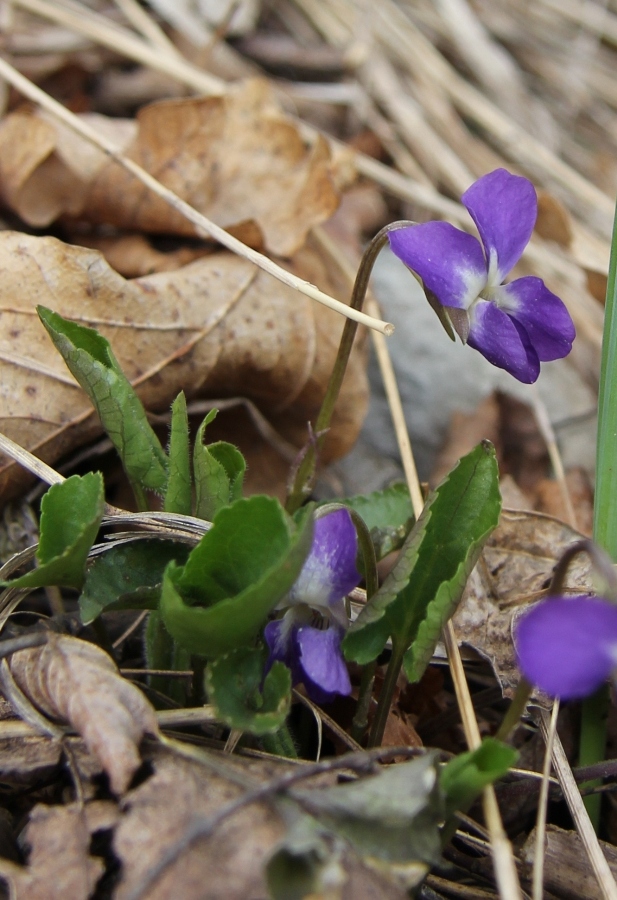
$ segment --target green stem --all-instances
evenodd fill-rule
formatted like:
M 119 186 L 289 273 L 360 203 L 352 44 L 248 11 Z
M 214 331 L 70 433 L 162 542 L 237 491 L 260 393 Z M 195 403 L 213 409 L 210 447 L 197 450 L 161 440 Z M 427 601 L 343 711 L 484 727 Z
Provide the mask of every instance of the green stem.
M 380 694 L 378 704 L 367 745 L 369 749 L 381 745 L 390 708 L 399 673 L 402 666 L 405 648 L 396 646 L 393 641 L 392 655 L 386 673 L 383 685 Z
M 358 743 L 362 743 L 368 726 L 368 716 L 373 690 L 377 665 L 376 661 L 368 664 L 363 667 L 356 710 L 352 723 L 351 730 L 351 737 Z
M 581 724 L 578 765 L 582 767 L 593 765 L 604 760 L 606 755 L 607 727 L 608 716 L 610 705 L 610 694 L 608 685 L 604 685 L 595 693 L 583 702 L 581 713 Z M 584 796 L 583 801 L 596 831 L 598 830 L 601 810 L 601 794 L 593 794 Z M 600 778 L 580 785 L 581 789 L 596 787 L 602 783 Z
M 612 240 L 605 309 L 598 405 L 598 424 L 593 538 L 608 553 L 613 562 L 617 561 L 617 445 L 615 438 L 617 434 L 617 301 L 616 297 L 617 255 L 617 213 L 616 209 Z M 609 688 L 605 687 L 582 703 L 579 766 L 591 765 L 604 760 L 606 749 L 606 727 L 609 699 Z M 585 805 L 597 831 L 600 811 L 600 794 L 584 798 Z
M 532 691 L 532 685 L 522 677 L 518 685 L 513 699 L 495 736 L 496 740 L 505 742 L 518 725 L 525 710 L 528 701 Z
M 275 733 L 262 735 L 260 741 L 265 751 L 274 755 L 291 759 L 298 759 L 297 751 L 288 727 L 285 723 Z
M 346 318 L 336 359 L 319 413 L 313 428 L 313 436 L 297 469 L 286 504 L 287 512 L 294 513 L 309 496 L 314 483 L 317 461 L 323 446 L 347 367 L 357 329 L 359 323 Z M 350 307 L 360 311 L 363 305 L 373 267 L 380 251 L 386 243 L 390 231 L 416 223 L 406 222 L 395 222 L 381 229 L 369 244 L 364 253 L 358 269 L 351 296 Z

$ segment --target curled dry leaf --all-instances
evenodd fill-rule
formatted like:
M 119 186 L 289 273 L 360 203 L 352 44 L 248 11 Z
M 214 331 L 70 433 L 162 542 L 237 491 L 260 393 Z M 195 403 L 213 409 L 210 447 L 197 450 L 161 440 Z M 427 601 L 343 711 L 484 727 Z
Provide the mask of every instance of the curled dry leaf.
M 310 228 L 330 217 L 340 203 L 335 169 L 327 143 L 320 138 L 311 149 L 306 147 L 295 124 L 281 112 L 266 83 L 258 80 L 243 83 L 224 96 L 165 101 L 142 108 L 135 121 L 88 116 L 91 125 L 193 207 L 246 242 L 261 244 L 272 253 L 289 257 L 303 245 Z M 0 190 L 5 202 L 32 226 L 43 227 L 63 215 L 116 226 L 129 230 L 195 236 L 194 226 L 103 153 L 71 131 L 40 113 L 19 111 L 8 116 L 0 126 Z
M 97 646 L 73 637 L 50 633 L 47 643 L 40 647 L 19 651 L 11 657 L 10 670 L 18 686 L 36 707 L 52 719 L 69 723 L 82 737 L 88 748 L 99 761 L 109 776 L 111 787 L 116 794 L 122 794 L 127 788 L 134 773 L 141 763 L 138 746 L 144 734 L 158 734 L 158 727 L 154 710 L 139 689 L 120 676 L 112 658 Z
M 111 343 L 114 354 L 148 410 L 165 410 L 182 388 L 188 398 L 244 396 L 254 401 L 286 438 L 300 446 L 307 438 L 307 422 L 316 416 L 333 363 L 343 318 L 276 281 L 244 260 L 226 252 L 212 254 L 177 270 L 129 281 L 114 272 L 98 252 L 64 244 L 53 238 L 41 238 L 6 231 L 0 234 L 0 312 L 0 377 L 4 388 L 0 397 L 0 431 L 49 463 L 102 431 L 87 397 L 73 379 L 37 317 L 35 306 L 40 303 L 68 318 L 98 329 Z M 362 352 L 353 356 L 325 451 L 326 460 L 346 453 L 354 443 L 364 416 L 368 395 Z M 342 297 L 343 291 L 307 247 L 293 262 L 295 274 L 322 279 L 318 283 Z M 28 477 L 14 462 L 4 459 L 0 469 L 0 499 L 19 492 Z
M 453 620 L 458 640 L 473 648 L 490 663 L 505 695 L 511 697 L 519 679 L 513 645 L 512 626 L 522 609 L 543 597 L 549 585 L 555 564 L 567 547 L 581 539 L 582 535 L 558 520 L 540 513 L 504 510 L 498 527 L 489 538 L 482 555 L 468 582 L 463 599 Z M 578 555 L 569 568 L 566 589 L 574 591 L 593 592 L 589 561 L 585 555 Z

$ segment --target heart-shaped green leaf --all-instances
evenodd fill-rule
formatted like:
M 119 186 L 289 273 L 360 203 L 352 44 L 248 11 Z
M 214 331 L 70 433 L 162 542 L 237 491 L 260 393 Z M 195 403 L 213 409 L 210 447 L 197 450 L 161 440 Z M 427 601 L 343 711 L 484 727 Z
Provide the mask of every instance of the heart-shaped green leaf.
M 209 664 L 206 673 L 206 688 L 209 701 L 215 706 L 217 717 L 231 727 L 259 735 L 276 731 L 282 726 L 289 712 L 291 695 L 291 675 L 286 666 L 276 661 L 264 678 L 264 670 L 267 654 L 263 647 L 253 648 L 242 648 L 232 651 Z
M 41 500 L 40 540 L 37 554 L 38 568 L 8 583 L 12 587 L 36 587 L 52 585 L 80 588 L 84 580 L 86 561 L 99 529 L 105 506 L 103 480 L 99 472 L 82 476 L 73 475 L 64 482 L 51 486 Z
M 164 577 L 160 608 L 166 627 L 179 644 L 194 653 L 213 658 L 251 643 L 266 620 L 269 613 L 288 592 L 298 576 L 311 547 L 313 528 L 310 512 L 295 524 L 275 499 L 263 495 L 237 501 L 218 513 L 211 528 L 192 551 L 184 567 L 169 564 Z

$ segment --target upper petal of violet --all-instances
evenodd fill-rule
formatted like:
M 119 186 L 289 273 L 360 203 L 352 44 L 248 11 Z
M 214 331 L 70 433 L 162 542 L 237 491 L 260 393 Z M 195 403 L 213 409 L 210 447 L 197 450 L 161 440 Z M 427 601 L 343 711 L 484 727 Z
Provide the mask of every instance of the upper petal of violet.
M 523 383 L 532 383 L 537 380 L 540 370 L 540 364 L 538 356 L 531 344 L 523 327 L 517 326 L 516 321 L 491 301 L 479 300 L 473 307 L 470 314 L 470 329 L 468 339 L 468 344 L 482 353 L 490 363 L 507 371 Z
M 514 280 L 498 289 L 499 295 L 498 306 L 523 325 L 538 356 L 541 361 L 549 361 L 565 357 L 570 352 L 576 333 L 571 317 L 563 301 L 549 290 L 540 278 L 533 276 L 528 276 Z
M 490 285 L 494 286 L 501 283 L 520 258 L 531 236 L 537 217 L 537 196 L 532 183 L 524 177 L 512 175 L 504 169 L 498 169 L 478 179 L 460 198 L 475 222 L 485 248 Z
M 301 572 L 289 594 L 288 604 L 303 603 L 314 608 L 327 608 L 343 597 L 359 584 L 361 577 L 356 568 L 356 559 L 358 548 L 356 531 L 348 511 L 344 509 L 340 509 L 316 519 L 312 546 Z
M 395 255 L 421 278 L 426 288 L 433 293 L 444 306 L 466 309 L 479 295 L 487 281 L 486 261 L 480 244 L 477 239 L 444 222 L 429 222 L 424 224 L 401 228 L 390 232 L 388 238 L 391 248 Z
M 552 697 L 560 697 L 565 700 L 582 698 L 594 692 L 606 680 L 617 663 L 617 606 L 597 597 L 583 596 L 572 598 L 556 596 L 539 603 L 519 620 L 516 628 L 515 641 L 520 669 L 527 680 Z
M 303 674 L 301 679 L 311 699 L 318 703 L 330 702 L 336 694 L 349 695 L 352 689 L 348 671 L 341 653 L 341 632 L 336 626 L 323 630 L 309 626 L 301 626 L 295 634 L 298 650 L 298 662 Z

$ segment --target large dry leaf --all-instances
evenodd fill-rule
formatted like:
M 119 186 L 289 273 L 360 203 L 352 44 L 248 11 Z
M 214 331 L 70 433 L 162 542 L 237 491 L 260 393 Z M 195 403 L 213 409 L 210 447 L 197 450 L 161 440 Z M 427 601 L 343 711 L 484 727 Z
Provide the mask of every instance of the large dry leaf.
M 177 270 L 128 281 L 113 271 L 98 252 L 61 243 L 55 239 L 0 232 L 0 379 L 0 431 L 49 463 L 102 430 L 87 398 L 71 376 L 36 315 L 35 306 L 41 303 L 66 317 L 98 329 L 110 341 L 116 357 L 148 410 L 164 410 L 182 388 L 188 397 L 248 396 L 270 417 L 287 439 L 301 445 L 307 438 L 307 422 L 315 418 L 335 356 L 343 319 L 338 314 L 318 305 L 228 252 L 214 253 Z M 354 355 L 343 389 L 325 453 L 326 460 L 346 453 L 354 443 L 363 419 L 368 396 L 362 353 Z M 27 477 L 14 462 L 4 459 L 0 471 L 0 498 L 19 492 Z M 315 274 L 315 256 L 307 247 L 294 261 L 294 270 L 305 277 Z M 342 292 L 321 267 L 320 284 L 342 296 Z
M 237 776 L 225 777 L 212 769 L 174 755 L 159 747 L 154 752 L 154 775 L 127 795 L 123 803 L 124 814 L 114 833 L 114 851 L 122 864 L 122 879 L 115 893 L 117 900 L 129 897 L 157 865 L 167 850 L 182 839 L 198 819 L 208 819 L 243 794 L 243 789 L 238 786 L 247 776 L 258 783 L 282 775 L 285 769 L 271 762 L 226 759 L 225 765 L 237 767 Z M 201 838 L 188 845 L 140 896 L 148 900 L 260 900 L 268 895 L 263 872 L 264 865 L 289 826 L 269 802 L 248 804 L 221 822 L 210 836 Z M 342 883 L 333 883 L 331 897 L 335 900 L 402 900 L 407 894 L 388 879 L 365 866 L 352 851 L 343 852 L 339 876 Z
M 164 184 L 213 221 L 250 243 L 261 243 L 272 253 L 288 257 L 302 246 L 311 227 L 329 218 L 339 204 L 334 168 L 326 141 L 319 139 L 312 149 L 307 149 L 294 123 L 281 112 L 265 82 L 251 80 L 220 97 L 165 101 L 143 108 L 135 121 L 87 117 L 91 124 Z M 5 202 L 32 226 L 45 227 L 62 214 L 132 230 L 171 234 L 194 235 L 194 226 L 132 176 L 71 131 L 38 113 L 19 111 L 8 116 L 0 126 L 0 191 Z
M 120 676 L 112 658 L 96 645 L 68 636 L 50 633 L 46 645 L 17 652 L 11 657 L 10 670 L 18 686 L 37 708 L 53 719 L 71 724 L 108 774 L 113 792 L 120 794 L 126 790 L 134 773 L 141 763 L 138 746 L 145 733 L 158 734 L 158 727 L 154 710 L 139 689 Z
M 459 641 L 471 646 L 490 663 L 505 695 L 511 696 L 519 680 L 514 651 L 512 626 L 517 616 L 526 605 L 540 600 L 548 588 L 554 567 L 566 548 L 582 538 L 580 534 L 558 520 L 539 513 L 504 510 L 498 527 L 490 537 L 478 564 L 469 579 L 463 599 L 454 618 L 455 629 Z M 586 555 L 576 557 L 569 569 L 566 585 L 567 590 L 592 592 L 590 565 Z
M 97 882 L 105 868 L 103 860 L 89 855 L 92 828 L 88 818 L 87 808 L 76 805 L 49 807 L 40 804 L 32 811 L 25 833 L 25 841 L 30 848 L 29 863 L 26 868 L 4 860 L 0 860 L 0 875 L 8 880 L 12 887 L 11 896 L 15 900 L 85 900 L 92 895 Z

